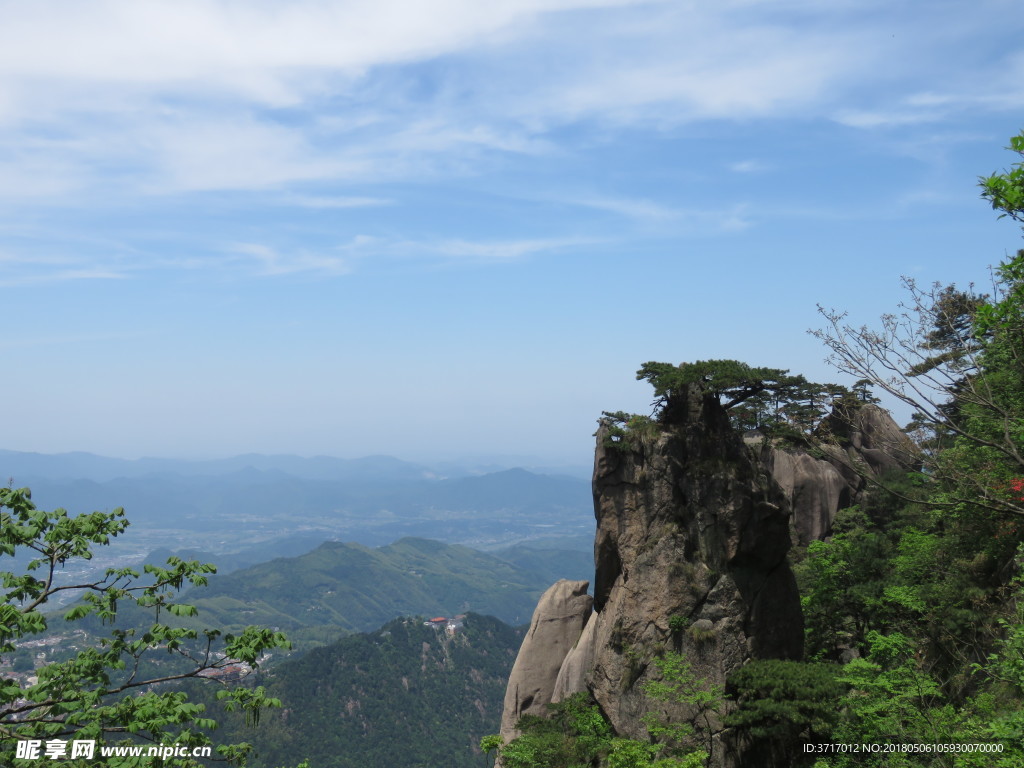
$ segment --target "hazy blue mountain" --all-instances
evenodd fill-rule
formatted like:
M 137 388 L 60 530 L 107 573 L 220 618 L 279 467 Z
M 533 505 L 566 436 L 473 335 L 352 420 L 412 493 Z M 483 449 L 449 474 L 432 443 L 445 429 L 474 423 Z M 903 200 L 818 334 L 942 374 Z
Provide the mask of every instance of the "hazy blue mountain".
M 212 563 L 216 565 L 218 574 L 223 575 L 282 557 L 296 557 L 309 552 L 324 543 L 322 537 L 315 534 L 288 536 L 255 545 L 233 553 L 216 553 L 194 548 L 171 549 L 164 547 L 153 550 L 144 560 L 149 563 L 162 564 L 172 555 L 188 560 L 197 560 L 204 563 Z
M 373 456 L 354 459 L 344 459 L 322 456 L 308 458 L 292 455 L 274 455 L 246 454 L 223 459 L 195 460 L 148 458 L 130 460 L 99 456 L 84 452 L 45 454 L 0 450 L 0 474 L 14 477 L 17 485 L 20 475 L 29 480 L 42 478 L 59 479 L 86 479 L 101 482 L 115 479 L 169 474 L 186 476 L 227 474 L 250 468 L 263 471 L 279 472 L 303 479 L 339 480 L 348 478 L 373 479 L 392 481 L 418 479 L 431 475 L 431 471 L 423 466 L 388 456 Z
M 429 462 L 430 468 L 441 477 L 456 477 L 489 474 L 512 468 L 521 468 L 536 474 L 568 476 L 589 481 L 593 470 L 592 464 L 555 464 L 541 460 L 536 457 L 517 455 L 496 455 L 490 456 L 467 457 L 459 460 L 450 461 Z
M 567 539 L 560 547 L 574 549 L 593 532 L 592 501 L 588 482 L 575 477 L 538 474 L 517 468 L 482 475 L 438 479 L 425 467 L 389 457 L 370 457 L 352 460 L 250 455 L 205 462 L 146 459 L 127 461 L 78 453 L 53 456 L 1 451 L 0 473 L 32 487 L 34 501 L 42 508 L 64 507 L 73 513 L 124 507 L 133 527 L 110 548 L 113 556 L 127 563 L 158 547 L 195 549 L 228 556 L 281 538 L 285 532 L 314 539 L 345 539 L 376 547 L 409 535 L 490 549 L 539 538 Z M 264 554 L 294 554 L 294 550 L 276 552 L 268 545 Z
M 594 571 L 594 559 L 592 546 L 585 550 L 575 549 L 562 549 L 532 546 L 532 541 L 530 545 L 519 545 L 493 551 L 491 554 L 514 565 L 521 570 L 535 575 L 538 580 L 549 585 L 560 579 L 593 581 Z
M 515 467 L 522 467 L 536 474 L 573 476 L 578 479 L 589 479 L 591 467 L 581 465 L 549 465 L 529 456 L 502 456 L 426 463 L 405 461 L 391 456 L 379 455 L 348 459 L 325 456 L 305 457 L 287 454 L 267 455 L 253 453 L 218 459 L 172 459 L 148 457 L 132 460 L 102 456 L 86 452 L 47 454 L 0 449 L 0 473 L 5 481 L 13 477 L 18 486 L 35 479 L 80 479 L 101 482 L 121 478 L 173 474 L 186 476 L 227 474 L 248 468 L 264 471 L 278 471 L 298 478 L 328 480 L 355 479 L 362 481 L 374 479 L 391 482 L 433 478 L 476 476 L 498 472 Z

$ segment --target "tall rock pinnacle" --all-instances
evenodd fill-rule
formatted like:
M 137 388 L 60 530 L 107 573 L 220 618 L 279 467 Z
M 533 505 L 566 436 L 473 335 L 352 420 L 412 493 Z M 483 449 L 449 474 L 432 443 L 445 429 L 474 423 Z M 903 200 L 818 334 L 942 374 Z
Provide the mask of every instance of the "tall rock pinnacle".
M 551 680 L 555 701 L 577 691 L 589 691 L 620 736 L 645 738 L 644 715 L 651 711 L 681 723 L 695 716 L 682 705 L 654 701 L 642 691 L 643 684 L 660 676 L 654 660 L 668 651 L 682 652 L 695 674 L 709 685 L 724 685 L 728 674 L 752 658 L 800 658 L 804 628 L 796 585 L 786 557 L 790 544 L 790 506 L 785 494 L 743 442 L 716 398 L 692 384 L 679 397 L 669 416 L 648 433 L 617 438 L 607 422 L 598 429 L 593 485 L 597 530 L 595 542 L 594 614 Z M 736 748 L 717 716 L 695 724 L 715 767 L 736 765 Z

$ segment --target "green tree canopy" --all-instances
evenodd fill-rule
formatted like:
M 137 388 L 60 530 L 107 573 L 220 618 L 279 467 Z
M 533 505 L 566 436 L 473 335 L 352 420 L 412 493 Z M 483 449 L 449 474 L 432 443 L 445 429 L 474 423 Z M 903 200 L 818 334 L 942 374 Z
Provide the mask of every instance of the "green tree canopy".
M 995 173 L 979 180 L 983 190 L 982 196 L 990 202 L 994 210 L 1000 211 L 1000 217 L 1007 216 L 1024 223 L 1024 163 L 1018 162 L 1002 173 Z M 1008 148 L 1024 158 L 1024 131 L 1011 139 Z
M 4 591 L 0 612 L 0 654 L 13 654 L 32 637 L 45 633 L 52 618 L 43 612 L 52 597 L 68 590 L 82 590 L 84 598 L 64 614 L 68 622 L 95 616 L 103 623 L 113 623 L 120 605 L 129 603 L 153 613 L 153 622 L 147 630 L 111 629 L 108 637 L 35 670 L 36 682 L 30 684 L 9 676 L 0 680 L 0 762 L 5 765 L 33 765 L 37 761 L 16 759 L 15 748 L 19 740 L 91 740 L 100 745 L 119 743 L 175 744 L 190 747 L 212 744 L 203 731 L 216 726 L 201 706 L 189 702 L 184 693 L 160 684 L 221 673 L 229 666 L 255 668 L 267 650 L 288 645 L 283 634 L 252 626 L 235 635 L 170 626 L 160 618 L 194 615 L 195 609 L 174 600 L 183 584 L 203 585 L 214 566 L 170 558 L 166 567 L 145 565 L 145 576 L 130 568 L 109 568 L 99 580 L 58 585 L 57 574 L 70 561 L 92 559 L 94 545 L 105 545 L 129 526 L 122 509 L 71 516 L 63 508 L 48 512 L 35 508 L 28 489 L 0 488 L 0 553 L 11 558 L 26 552 L 31 558 L 23 572 L 0 571 Z M 228 709 L 241 709 L 254 723 L 264 708 L 281 704 L 264 696 L 262 688 L 225 687 L 218 694 Z M 218 745 L 221 758 L 244 763 L 248 744 Z M 166 757 L 161 765 L 188 768 L 201 765 L 191 758 Z M 139 758 L 108 757 L 103 764 L 116 768 L 138 764 Z M 64 766 L 96 765 L 96 761 L 61 761 Z
M 766 391 L 775 391 L 795 386 L 803 377 L 790 377 L 787 370 L 752 366 L 735 360 L 710 360 L 685 363 L 675 366 L 667 363 L 649 362 L 643 364 L 637 373 L 637 380 L 647 380 L 654 388 L 657 407 L 664 409 L 687 387 L 694 384 L 722 399 L 724 407 L 730 408 Z
M 841 397 L 854 407 L 875 401 L 863 381 L 856 397 L 844 386 L 811 382 L 801 375 L 792 375 L 785 369 L 752 366 L 739 361 L 726 359 L 699 361 L 676 365 L 660 362 L 647 362 L 637 371 L 637 380 L 647 380 L 654 388 L 655 400 L 653 404 L 656 418 L 662 422 L 671 422 L 688 388 L 695 386 L 705 393 L 718 398 L 738 429 L 758 429 L 791 434 L 809 434 Z M 605 414 L 611 416 L 624 414 Z

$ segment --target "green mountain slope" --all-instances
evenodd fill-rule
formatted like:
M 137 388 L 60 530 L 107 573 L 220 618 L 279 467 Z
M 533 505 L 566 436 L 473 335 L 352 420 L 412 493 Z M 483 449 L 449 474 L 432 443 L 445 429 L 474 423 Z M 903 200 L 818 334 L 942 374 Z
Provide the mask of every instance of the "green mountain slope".
M 337 635 L 337 631 L 368 631 L 400 615 L 447 615 L 469 611 L 491 615 L 513 624 L 528 622 L 540 593 L 550 585 L 554 566 L 538 567 L 538 561 L 560 557 L 557 551 L 543 552 L 515 563 L 467 547 L 408 537 L 382 548 L 370 548 L 359 544 L 328 542 L 300 557 L 278 559 L 212 579 L 208 587 L 191 590 L 182 600 L 197 607 L 201 624 L 237 630 L 249 624 L 279 627 L 301 644 Z M 574 576 L 583 565 L 580 561 L 566 576 Z
M 506 681 L 522 638 L 522 633 L 491 617 L 469 614 L 456 634 L 424 626 L 421 618 L 396 620 L 371 633 L 348 636 L 327 647 L 315 649 L 299 659 L 281 663 L 257 682 L 268 687 L 270 695 L 282 699 L 283 708 L 263 717 L 257 729 L 245 728 L 239 716 L 216 714 L 217 705 L 211 702 L 210 710 L 221 726 L 213 735 L 220 742 L 243 740 L 253 743 L 258 752 L 252 768 L 293 765 L 305 758 L 316 768 L 420 768 L 481 766 L 484 759 L 476 747 L 481 737 L 498 730 Z

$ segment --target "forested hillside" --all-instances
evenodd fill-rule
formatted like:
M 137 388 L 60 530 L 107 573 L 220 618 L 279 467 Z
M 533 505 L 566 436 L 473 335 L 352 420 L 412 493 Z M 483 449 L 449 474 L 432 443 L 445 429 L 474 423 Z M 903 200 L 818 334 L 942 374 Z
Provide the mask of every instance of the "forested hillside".
M 260 679 L 269 695 L 280 698 L 284 707 L 264 715 L 257 729 L 246 728 L 240 717 L 226 716 L 214 736 L 219 740 L 247 740 L 255 745 L 258 755 L 248 764 L 254 768 L 293 765 L 302 758 L 317 768 L 365 768 L 372 765 L 391 768 L 465 767 L 481 765 L 480 737 L 497 729 L 507 677 L 523 634 L 491 617 L 469 613 L 455 631 L 424 626 L 422 618 L 398 619 L 371 633 L 353 635 L 278 666 Z M 209 701 L 211 713 L 220 709 L 214 701 Z
M 209 586 L 193 591 L 185 598 L 200 610 L 204 619 L 229 628 L 255 624 L 278 626 L 299 642 L 319 630 L 368 631 L 397 616 L 426 614 L 435 615 L 469 610 L 491 615 L 513 624 L 528 622 L 535 601 L 547 584 L 547 573 L 531 571 L 495 556 L 459 546 L 424 539 L 406 538 L 387 546 L 376 548 L 330 541 L 298 558 L 282 558 L 211 580 Z M 579 553 L 560 558 L 564 569 L 590 571 L 590 556 Z M 557 551 L 548 556 L 536 552 L 533 559 L 560 557 Z
M 371 631 L 395 617 L 414 615 L 444 616 L 470 611 L 494 616 L 514 626 L 528 622 L 538 596 L 554 577 L 589 579 L 594 571 L 590 553 L 520 546 L 490 554 L 426 539 L 407 538 L 377 549 L 353 543 L 327 542 L 298 557 L 279 558 L 221 576 L 209 575 L 208 584 L 188 590 L 181 598 L 196 609 L 196 615 L 171 617 L 172 623 L 196 629 L 213 626 L 237 633 L 252 625 L 272 627 L 287 632 L 295 652 L 331 642 L 346 633 Z M 100 637 L 108 631 L 106 624 L 141 630 L 153 623 L 150 613 L 128 603 L 120 608 L 115 618 L 105 621 L 88 616 L 75 626 Z M 64 623 L 56 619 L 50 623 L 54 636 L 69 632 Z M 15 656 L 27 663 L 27 650 Z

